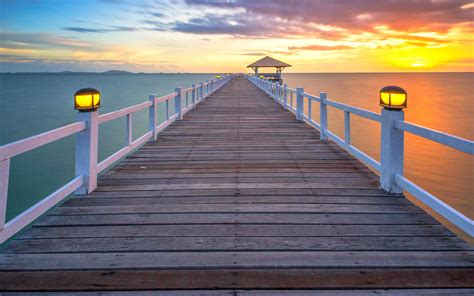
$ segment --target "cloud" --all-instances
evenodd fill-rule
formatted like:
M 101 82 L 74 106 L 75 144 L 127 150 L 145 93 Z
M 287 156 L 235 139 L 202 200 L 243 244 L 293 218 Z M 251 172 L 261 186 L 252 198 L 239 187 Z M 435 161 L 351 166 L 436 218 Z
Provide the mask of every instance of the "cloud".
M 96 26 L 92 27 L 74 26 L 65 27 L 66 30 L 79 33 L 100 33 L 146 31 L 175 32 L 200 35 L 228 35 L 241 38 L 317 38 L 327 40 L 346 40 L 360 34 L 370 33 L 379 36 L 386 36 L 387 32 L 380 32 L 377 28 L 384 26 L 392 31 L 405 33 L 430 32 L 446 33 L 456 25 L 463 23 L 472 23 L 472 9 L 465 9 L 470 6 L 470 1 L 458 0 L 442 1 L 420 0 L 391 0 L 379 1 L 357 0 L 301 0 L 297 2 L 285 0 L 235 0 L 231 1 L 215 0 L 187 0 L 175 2 L 167 1 L 154 1 L 138 4 L 128 1 L 103 0 L 108 3 L 125 4 L 135 7 L 134 12 L 138 14 L 141 23 L 148 26 Z
M 202 18 L 194 18 L 187 21 L 178 21 L 171 25 L 170 30 L 175 31 L 186 33 L 201 34 L 222 34 L 241 35 L 245 35 L 256 34 L 259 29 L 254 27 L 244 19 L 240 17 L 239 18 L 215 17 L 210 17 L 209 16 Z
M 375 27 L 385 23 L 392 29 L 410 32 L 434 30 L 440 32 L 447 32 L 453 25 L 465 22 L 472 22 L 472 12 L 468 9 L 463 9 L 470 1 L 453 0 L 447 1 L 413 0 L 392 0 L 378 1 L 356 0 L 333 0 L 329 1 L 317 0 L 302 0 L 297 2 L 285 0 L 237 0 L 233 1 L 187 0 L 186 3 L 193 6 L 233 10 L 240 9 L 244 11 L 236 17 L 244 18 L 249 27 L 253 26 L 254 30 L 240 30 L 225 23 L 218 30 L 210 27 L 210 33 L 223 32 L 230 34 L 240 33 L 249 36 L 262 34 L 262 23 L 264 34 L 268 36 L 277 35 L 293 36 L 296 27 L 300 27 L 307 35 L 318 35 L 324 32 L 311 24 L 329 25 L 336 29 L 344 29 L 351 32 L 364 31 L 373 32 Z M 193 21 L 176 27 L 175 29 L 194 27 Z M 209 14 L 206 18 L 206 23 L 213 23 L 213 17 Z M 201 28 L 198 32 L 205 33 L 205 28 Z
M 270 55 L 276 54 L 281 55 L 291 55 L 295 54 L 295 52 L 289 51 L 282 51 L 266 50 L 263 50 L 259 51 L 253 51 L 241 53 L 238 55 L 251 56 L 259 56 L 264 57 Z
M 44 49 L 57 48 L 66 49 L 87 50 L 102 51 L 102 47 L 93 43 L 74 38 L 57 36 L 52 34 L 44 33 L 25 33 L 5 31 L 0 31 L 0 47 L 8 49 Z
M 318 45 L 311 45 L 307 46 L 299 46 L 301 47 L 295 46 L 291 46 L 287 48 L 292 51 L 299 50 L 321 51 L 334 50 L 338 50 L 351 49 L 354 47 L 343 45 L 330 46 Z
M 111 26 L 107 28 L 95 28 L 75 27 L 65 27 L 63 28 L 64 30 L 76 32 L 81 33 L 97 33 L 118 32 L 131 32 L 140 30 L 138 28 L 121 26 Z
M 78 27 L 64 27 L 63 29 L 70 31 L 82 33 L 102 33 L 107 32 L 107 30 L 101 29 L 88 28 Z
M 261 56 L 263 57 L 267 55 L 269 53 L 265 51 L 261 51 L 263 52 L 252 52 L 242 53 L 239 55 L 250 56 Z
M 398 34 L 394 34 L 392 35 L 388 35 L 384 37 L 388 38 L 392 38 L 405 40 L 409 40 L 415 42 L 433 43 L 440 44 L 447 43 L 450 41 L 444 39 L 432 37 L 420 36 L 414 35 Z

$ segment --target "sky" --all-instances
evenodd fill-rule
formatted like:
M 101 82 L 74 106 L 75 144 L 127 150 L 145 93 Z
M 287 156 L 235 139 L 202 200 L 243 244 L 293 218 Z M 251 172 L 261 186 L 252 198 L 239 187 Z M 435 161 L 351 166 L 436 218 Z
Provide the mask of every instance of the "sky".
M 104 71 L 112 69 L 138 72 L 246 72 L 245 66 L 268 55 L 293 65 L 284 72 L 346 72 L 473 71 L 474 59 L 474 2 L 453 0 L 238 0 L 229 1 L 209 0 L 79 0 L 0 0 L 0 72 L 75 71 Z

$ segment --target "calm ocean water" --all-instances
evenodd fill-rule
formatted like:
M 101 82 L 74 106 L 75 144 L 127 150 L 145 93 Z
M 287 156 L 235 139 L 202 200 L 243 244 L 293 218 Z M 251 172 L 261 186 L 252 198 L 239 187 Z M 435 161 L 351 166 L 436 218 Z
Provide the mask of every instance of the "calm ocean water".
M 387 85 L 397 85 L 402 87 L 408 92 L 408 107 L 405 111 L 405 120 L 417 124 L 471 140 L 474 140 L 474 73 L 373 73 L 341 74 L 284 74 L 284 82 L 293 87 L 304 87 L 305 91 L 319 96 L 319 92 L 326 92 L 331 100 L 336 101 L 379 113 L 378 98 L 379 89 Z M 417 184 L 472 219 L 474 218 L 474 157 L 419 137 L 405 133 L 405 175 Z M 352 115 L 351 120 L 352 145 L 380 161 L 380 124 Z M 343 139 L 344 133 L 343 112 L 328 106 L 329 129 Z M 319 104 L 312 107 L 312 115 L 319 123 Z
M 16 74 L 0 74 L 0 145 L 40 133 L 75 121 L 77 114 L 73 109 L 72 95 L 77 89 L 88 86 L 100 89 L 102 94 L 101 114 L 146 101 L 149 94 L 163 95 L 172 92 L 176 86 L 188 87 L 193 83 L 213 78 L 213 74 Z M 284 74 L 284 82 L 293 87 L 304 87 L 307 92 L 317 95 L 321 92 L 327 92 L 330 99 L 379 113 L 378 90 L 385 85 L 400 85 L 408 91 L 409 104 L 405 120 L 469 139 L 474 139 L 473 96 L 473 73 L 393 73 L 387 74 L 373 73 L 368 74 Z M 450 148 L 410 135 L 406 135 L 405 156 L 405 173 L 410 179 L 471 218 L 474 218 L 473 186 L 474 176 L 474 158 Z M 75 138 L 72 136 L 16 157 L 12 158 L 7 216 L 9 220 L 74 177 Z M 380 125 L 352 115 L 352 144 L 379 161 Z M 100 126 L 99 157 L 100 161 L 121 148 L 125 142 L 125 119 L 119 119 Z M 133 116 L 134 139 L 146 132 L 148 123 L 147 109 Z M 343 137 L 343 112 L 329 108 L 329 128 Z M 313 117 L 319 121 L 318 106 L 312 106 Z M 159 106 L 159 119 L 164 120 L 164 106 Z

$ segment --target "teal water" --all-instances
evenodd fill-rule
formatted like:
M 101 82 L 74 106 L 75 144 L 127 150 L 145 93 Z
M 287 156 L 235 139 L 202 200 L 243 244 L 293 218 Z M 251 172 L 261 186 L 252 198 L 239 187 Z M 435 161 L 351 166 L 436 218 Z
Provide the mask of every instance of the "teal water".
M 0 74 L 0 145 L 5 144 L 44 132 L 76 121 L 77 113 L 73 108 L 73 95 L 76 90 L 85 87 L 95 87 L 101 91 L 101 107 L 98 111 L 102 114 L 147 101 L 149 93 L 161 96 L 173 92 L 176 87 L 189 87 L 193 84 L 215 78 L 214 74 L 85 74 Z M 7 210 L 7 220 L 11 219 L 69 181 L 74 177 L 75 137 L 74 135 L 12 158 L 11 163 Z M 100 125 L 99 132 L 99 161 L 104 159 L 124 146 L 126 142 L 125 127 L 125 117 Z M 148 131 L 148 109 L 133 114 L 133 138 L 136 139 Z M 164 102 L 158 106 L 158 120 L 163 122 L 165 115 Z M 170 101 L 170 115 L 174 110 L 174 101 Z
M 214 78 L 213 74 L 0 74 L 0 145 L 56 128 L 75 121 L 77 113 L 73 108 L 72 94 L 78 89 L 84 87 L 96 87 L 102 92 L 102 114 L 146 101 L 149 94 L 165 95 L 173 91 L 176 86 L 188 87 L 193 83 Z M 377 95 L 382 86 L 395 84 L 403 87 L 409 92 L 409 106 L 405 114 L 408 121 L 474 140 L 473 93 L 473 73 L 392 73 L 388 74 L 372 73 L 367 74 L 286 74 L 283 81 L 292 87 L 304 87 L 307 92 L 318 95 L 320 91 L 327 92 L 330 99 L 376 112 L 380 112 Z M 474 218 L 473 190 L 474 186 L 473 157 L 412 135 L 406 135 L 405 172 L 409 178 L 468 216 Z M 13 158 L 11 168 L 7 216 L 8 221 L 61 186 L 74 177 L 75 137 L 72 136 Z M 354 145 L 379 160 L 380 129 L 378 125 L 370 121 L 352 116 L 352 141 Z M 121 118 L 100 126 L 99 158 L 101 161 L 125 145 L 125 119 Z M 147 109 L 133 115 L 134 140 L 146 132 L 148 125 Z M 343 137 L 343 113 L 329 108 L 329 128 Z M 319 122 L 318 106 L 312 106 L 313 117 Z M 164 120 L 164 105 L 159 108 L 159 120 Z

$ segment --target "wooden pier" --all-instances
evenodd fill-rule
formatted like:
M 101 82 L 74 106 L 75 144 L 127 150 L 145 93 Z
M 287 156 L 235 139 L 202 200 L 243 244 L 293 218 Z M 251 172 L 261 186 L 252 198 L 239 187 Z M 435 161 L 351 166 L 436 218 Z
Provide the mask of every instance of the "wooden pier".
M 380 189 L 378 177 L 364 165 L 331 141 L 320 141 L 318 132 L 293 116 L 242 76 L 231 81 L 178 121 L 159 134 L 157 141 L 149 142 L 101 176 L 96 190 L 90 195 L 71 198 L 42 217 L 3 248 L 0 258 L 0 290 L 8 291 L 58 290 L 62 291 L 185 290 L 201 289 L 199 293 L 242 295 L 293 295 L 294 291 L 264 291 L 252 289 L 348 289 L 359 295 L 376 291 L 390 295 L 409 295 L 396 289 L 412 289 L 410 293 L 465 295 L 474 292 L 474 253 L 472 248 L 402 195 L 391 195 Z M 339 295 L 337 290 L 326 295 Z

